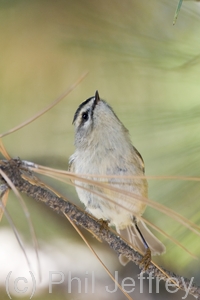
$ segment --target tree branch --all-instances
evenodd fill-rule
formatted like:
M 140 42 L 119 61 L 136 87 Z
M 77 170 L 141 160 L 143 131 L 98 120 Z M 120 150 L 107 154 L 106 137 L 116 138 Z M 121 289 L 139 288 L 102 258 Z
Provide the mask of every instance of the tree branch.
M 57 213 L 66 214 L 73 222 L 91 232 L 100 239 L 108 244 L 118 255 L 122 254 L 139 266 L 142 259 L 142 257 L 139 253 L 135 251 L 118 236 L 115 232 L 108 228 L 102 228 L 102 223 L 67 200 L 59 196 L 50 189 L 49 189 L 36 178 L 24 162 L 19 159 L 12 159 L 10 160 L 0 160 L 0 168 L 8 177 L 19 191 L 29 196 L 38 201 L 43 202 Z M 200 300 L 200 288 L 193 283 L 191 285 L 191 280 L 178 275 L 163 268 L 156 267 L 152 262 L 145 271 L 145 272 L 165 281 L 169 282 L 169 278 L 172 278 L 179 286 L 184 291 L 189 288 L 189 293 Z M 0 174 L 0 179 L 5 185 L 5 181 Z

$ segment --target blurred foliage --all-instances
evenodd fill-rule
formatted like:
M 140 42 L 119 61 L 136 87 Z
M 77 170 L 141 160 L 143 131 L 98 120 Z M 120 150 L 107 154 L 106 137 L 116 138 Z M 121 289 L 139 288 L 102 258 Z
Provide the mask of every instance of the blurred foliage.
M 100 96 L 109 102 L 120 119 L 129 130 L 133 143 L 141 153 L 145 161 L 147 175 L 176 175 L 199 176 L 200 91 L 199 87 L 200 65 L 200 41 L 199 37 L 200 7 L 198 3 L 185 2 L 181 9 L 181 15 L 174 27 L 172 24 L 177 1 L 156 0 L 148 1 L 144 0 L 72 1 L 60 0 L 10 1 L 0 0 L 0 34 L 1 38 L 0 57 L 0 104 L 1 133 L 8 130 L 33 115 L 56 98 L 86 70 L 89 70 L 89 75 L 63 102 L 29 126 L 7 137 L 3 140 L 8 151 L 13 157 L 18 156 L 23 159 L 66 170 L 69 156 L 73 153 L 73 130 L 72 121 L 74 112 L 80 103 L 94 94 L 95 90 L 99 90 Z M 167 180 L 149 180 L 149 197 L 173 209 L 198 224 L 200 219 L 200 191 L 198 182 Z M 55 236 L 65 239 L 74 234 L 66 220 L 54 214 L 42 205 L 26 199 L 31 214 L 38 238 L 47 240 Z M 199 238 L 168 217 L 148 207 L 145 216 L 150 220 L 182 243 L 193 252 L 199 255 Z M 200 263 L 163 238 L 163 242 L 167 245 L 167 254 L 155 259 L 162 265 L 186 276 L 198 276 Z M 28 237 L 27 226 L 18 202 L 13 196 L 8 204 L 8 208 L 21 232 Z M 51 184 L 64 194 L 77 201 L 77 197 L 73 189 L 51 181 Z M 172 295 L 165 295 L 167 299 L 172 299 Z M 2 227 L 7 223 L 4 219 Z

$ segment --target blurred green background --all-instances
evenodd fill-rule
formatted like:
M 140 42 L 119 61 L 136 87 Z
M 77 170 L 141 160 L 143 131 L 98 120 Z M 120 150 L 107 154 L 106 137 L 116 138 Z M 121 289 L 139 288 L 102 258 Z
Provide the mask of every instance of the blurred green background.
M 89 71 L 88 76 L 74 91 L 57 106 L 33 123 L 2 140 L 11 156 L 66 170 L 68 166 L 68 158 L 74 152 L 72 118 L 80 102 L 92 96 L 97 88 L 101 97 L 109 102 L 120 119 L 129 130 L 133 143 L 141 153 L 145 162 L 147 175 L 172 175 L 199 176 L 200 92 L 199 78 L 200 74 L 200 40 L 199 36 L 200 14 L 200 4 L 193 2 L 184 2 L 181 9 L 176 25 L 171 25 L 178 0 L 165 1 L 161 0 L 145 0 L 71 1 L 65 0 L 6 1 L 0 0 L 0 114 L 1 126 L 0 133 L 4 132 L 32 116 L 54 100 L 84 72 Z M 65 219 L 53 213 L 45 206 L 30 199 L 26 199 L 40 245 L 50 245 L 59 251 L 63 253 L 66 245 L 70 244 L 71 251 L 65 256 L 75 264 L 86 264 L 85 271 L 91 266 L 91 255 L 86 247 Z M 168 180 L 149 180 L 149 197 L 173 209 L 197 224 L 200 224 L 200 184 L 196 182 Z M 167 254 L 154 259 L 161 265 L 186 277 L 194 276 L 196 282 L 200 282 L 199 267 L 199 260 L 195 260 L 182 250 L 157 233 L 167 247 Z M 199 257 L 199 238 L 168 217 L 148 207 L 144 216 L 180 242 Z M 120 266 L 115 253 L 109 250 L 107 246 L 98 243 L 86 233 L 91 242 L 111 271 L 118 270 L 121 278 L 128 276 L 132 277 L 138 275 L 139 271 L 131 262 L 125 269 Z M 8 210 L 26 242 L 30 241 L 30 235 L 27 229 L 27 222 L 16 198 L 10 195 Z M 68 294 L 66 288 L 57 286 L 53 294 L 49 294 L 47 288 L 43 289 L 35 299 L 81 299 L 88 299 L 89 295 L 77 294 L 74 287 L 74 294 Z M 53 187 L 77 203 L 78 199 L 73 188 L 50 180 Z M 99 281 L 103 284 L 109 279 L 98 262 L 95 271 L 103 275 Z M 132 293 L 134 299 L 151 299 L 152 295 Z M 162 299 L 174 299 L 178 295 L 164 292 L 164 284 Z M 112 295 L 103 294 L 99 291 L 95 298 L 110 299 Z M 7 299 L 3 280 L 1 284 L 2 299 Z M 1 224 L 1 230 L 9 227 L 5 218 Z M 126 299 L 119 291 L 115 295 L 115 299 Z M 73 250 L 78 247 L 85 250 L 80 250 L 74 259 Z M 76 270 L 73 275 L 78 277 L 80 270 Z M 3 239 L 2 245 L 9 242 Z M 62 254 L 63 263 L 66 257 Z M 160 294 L 153 297 L 159 299 Z M 16 246 L 16 252 L 21 250 Z

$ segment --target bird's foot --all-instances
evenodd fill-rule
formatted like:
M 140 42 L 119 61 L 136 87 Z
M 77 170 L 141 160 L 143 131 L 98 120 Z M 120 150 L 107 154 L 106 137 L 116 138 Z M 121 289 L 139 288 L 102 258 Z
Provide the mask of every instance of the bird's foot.
M 99 223 L 101 223 L 100 227 L 100 231 L 104 230 L 108 230 L 109 228 L 109 221 L 108 220 L 104 220 L 101 218 L 100 220 L 99 218 Z
M 151 262 L 151 252 L 150 248 L 147 248 L 146 252 L 141 261 L 140 262 L 139 266 L 144 270 L 142 271 L 146 271 L 148 268 Z

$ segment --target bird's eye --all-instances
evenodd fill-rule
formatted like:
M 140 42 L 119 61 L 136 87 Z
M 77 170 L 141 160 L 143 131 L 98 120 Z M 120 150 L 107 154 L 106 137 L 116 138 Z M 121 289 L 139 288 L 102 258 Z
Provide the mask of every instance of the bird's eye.
M 88 119 L 88 112 L 83 112 L 82 115 L 82 119 L 85 121 L 89 120 Z

